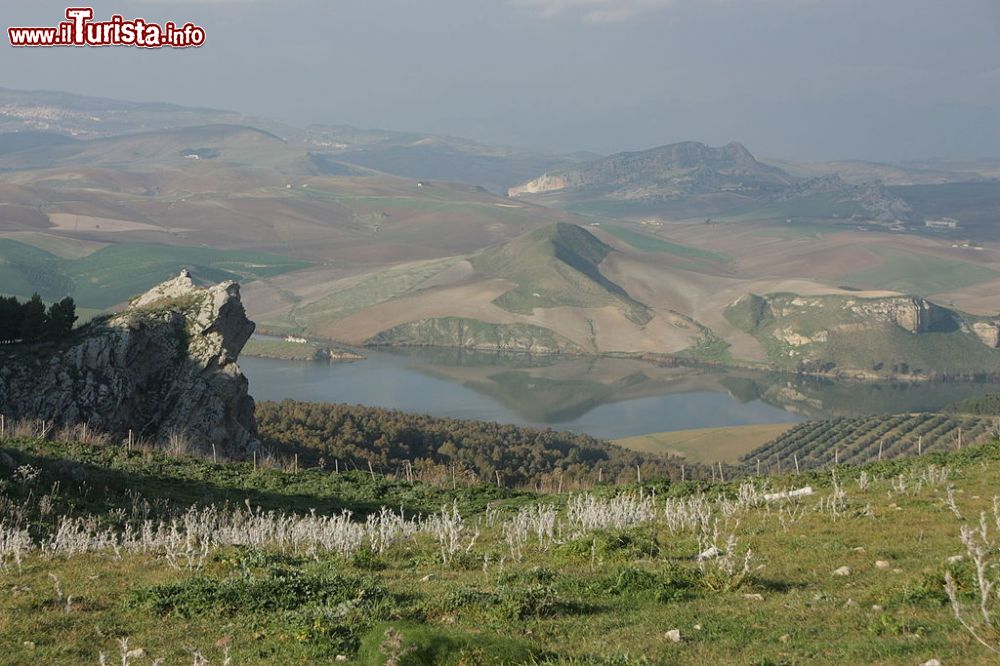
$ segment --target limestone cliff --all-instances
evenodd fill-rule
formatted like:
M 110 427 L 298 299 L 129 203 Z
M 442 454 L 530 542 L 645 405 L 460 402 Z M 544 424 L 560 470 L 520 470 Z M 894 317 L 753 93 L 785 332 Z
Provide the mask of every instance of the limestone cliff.
M 808 296 L 786 293 L 762 295 L 747 295 L 732 303 L 725 312 L 726 319 L 737 328 L 754 336 L 762 345 L 772 367 L 808 372 L 830 372 L 869 377 L 886 376 L 907 376 L 912 377 L 994 375 L 1000 371 L 1000 354 L 997 350 L 1000 339 L 1000 325 L 993 321 L 980 321 L 975 317 L 916 296 L 896 295 L 835 294 Z
M 94 428 L 123 436 L 130 429 L 139 437 L 164 442 L 176 434 L 203 448 L 214 444 L 230 455 L 241 455 L 258 446 L 253 400 L 248 394 L 248 383 L 237 364 L 237 357 L 255 328 L 244 311 L 237 282 L 227 282 L 207 288 L 196 287 L 187 271 L 132 300 L 123 312 L 88 324 L 67 344 L 58 349 L 0 349 L 4 357 L 0 377 L 0 406 L 7 415 L 39 418 L 61 423 L 88 423 Z

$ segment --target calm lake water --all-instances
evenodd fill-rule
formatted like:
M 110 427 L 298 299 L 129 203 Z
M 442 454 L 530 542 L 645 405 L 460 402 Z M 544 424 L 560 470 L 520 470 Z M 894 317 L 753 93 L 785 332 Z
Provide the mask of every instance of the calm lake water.
M 294 399 L 303 401 L 360 404 L 435 415 L 570 430 L 612 439 L 654 432 L 694 428 L 771 423 L 789 423 L 818 417 L 937 409 L 969 395 L 1000 390 L 996 385 L 966 384 L 858 384 L 798 379 L 781 376 L 683 368 L 662 368 L 649 363 L 620 359 L 533 358 L 448 350 L 364 351 L 368 359 L 352 363 L 297 362 L 254 358 L 241 358 L 240 365 L 250 380 L 250 393 L 258 400 Z

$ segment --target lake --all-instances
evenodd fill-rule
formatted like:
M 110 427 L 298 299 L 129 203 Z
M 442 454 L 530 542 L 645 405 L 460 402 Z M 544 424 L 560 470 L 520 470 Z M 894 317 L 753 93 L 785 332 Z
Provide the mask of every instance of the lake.
M 660 431 L 752 424 L 787 423 L 828 416 L 934 410 L 971 395 L 998 390 L 997 385 L 969 383 L 853 383 L 746 372 L 726 372 L 713 369 L 661 367 L 651 363 L 627 359 L 599 358 L 536 357 L 450 350 L 363 350 L 368 359 L 351 363 L 333 363 L 244 358 L 239 362 L 250 382 L 250 393 L 258 400 L 293 400 L 370 405 L 441 416 L 492 421 L 573 431 L 613 439 Z

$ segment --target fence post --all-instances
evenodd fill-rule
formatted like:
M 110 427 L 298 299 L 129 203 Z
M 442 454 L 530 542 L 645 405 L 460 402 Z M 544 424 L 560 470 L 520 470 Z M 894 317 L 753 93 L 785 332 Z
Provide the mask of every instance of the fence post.
M 796 474 L 799 474 L 800 472 L 799 462 L 797 457 L 797 453 L 794 453 L 794 460 L 796 472 Z

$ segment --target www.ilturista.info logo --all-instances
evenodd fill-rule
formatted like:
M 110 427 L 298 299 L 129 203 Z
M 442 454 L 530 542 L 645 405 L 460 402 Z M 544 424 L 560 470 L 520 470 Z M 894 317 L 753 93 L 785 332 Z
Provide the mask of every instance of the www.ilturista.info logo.
M 65 10 L 66 20 L 53 27 L 9 27 L 8 34 L 11 46 L 22 47 L 90 46 L 94 47 L 113 46 L 129 46 L 147 48 L 176 48 L 199 47 L 205 43 L 206 35 L 205 29 L 190 22 L 180 25 L 170 21 L 161 25 L 138 18 L 127 20 L 120 15 L 114 15 L 107 21 L 93 21 L 94 11 L 89 7 L 72 7 Z

